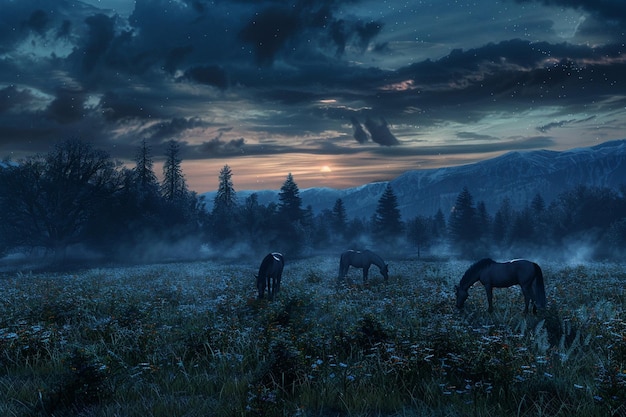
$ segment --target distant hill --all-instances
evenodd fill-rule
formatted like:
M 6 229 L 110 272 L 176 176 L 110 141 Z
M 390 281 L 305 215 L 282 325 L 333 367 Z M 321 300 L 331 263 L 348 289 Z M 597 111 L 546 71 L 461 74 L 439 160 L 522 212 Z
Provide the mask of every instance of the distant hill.
M 466 186 L 474 198 L 474 202 L 484 201 L 488 211 L 493 215 L 505 198 L 509 198 L 514 208 L 525 207 L 538 192 L 548 204 L 561 193 L 581 184 L 593 186 L 616 188 L 626 184 L 626 139 L 607 142 L 591 147 L 560 151 L 543 150 L 519 152 L 510 152 L 495 158 L 467 165 L 434 169 L 409 171 L 390 181 L 397 198 L 403 221 L 419 215 L 433 216 L 440 208 L 446 216 L 450 211 L 459 193 Z M 300 189 L 303 207 L 311 206 L 315 213 L 332 208 L 338 198 L 343 200 L 349 218 L 359 217 L 368 218 L 374 214 L 379 200 L 388 182 L 378 182 L 347 189 L 316 188 Z M 240 204 L 252 193 L 256 193 L 260 204 L 278 203 L 278 190 L 236 191 Z M 212 207 L 215 192 L 204 193 L 208 208 Z

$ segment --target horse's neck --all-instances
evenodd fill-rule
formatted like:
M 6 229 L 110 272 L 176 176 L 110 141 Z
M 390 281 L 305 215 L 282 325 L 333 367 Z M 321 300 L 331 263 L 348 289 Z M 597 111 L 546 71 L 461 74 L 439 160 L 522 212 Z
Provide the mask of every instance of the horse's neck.
M 377 267 L 382 268 L 384 267 L 384 262 L 382 258 L 378 255 L 372 252 L 370 252 L 371 256 L 371 259 L 372 263 L 376 265 Z
M 480 277 L 480 273 L 475 273 L 471 275 L 473 276 L 464 276 L 461 281 L 459 285 L 462 289 L 466 290 L 472 286 L 474 284 L 479 281 Z

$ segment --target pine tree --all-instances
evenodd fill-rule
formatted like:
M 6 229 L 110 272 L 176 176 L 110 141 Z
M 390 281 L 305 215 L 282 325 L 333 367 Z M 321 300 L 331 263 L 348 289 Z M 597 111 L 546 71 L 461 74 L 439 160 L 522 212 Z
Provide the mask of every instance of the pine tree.
M 462 191 L 457 197 L 453 210 L 450 216 L 449 227 L 450 237 L 458 244 L 462 246 L 471 242 L 474 241 L 477 236 L 477 222 L 476 209 L 473 202 L 473 198 L 468 189 L 465 186 Z
M 493 238 L 496 243 L 503 243 L 507 241 L 509 236 L 513 221 L 513 210 L 509 199 L 505 197 L 494 217 L 492 229 L 492 234 Z
M 220 215 L 230 213 L 232 214 L 237 206 L 237 200 L 236 193 L 233 186 L 231 169 L 227 164 L 220 170 L 219 177 L 219 183 L 217 192 L 214 200 L 213 213 L 215 215 Z
M 404 227 L 401 220 L 401 215 L 398 206 L 397 199 L 390 184 L 387 184 L 386 188 L 378 202 L 377 210 L 373 218 L 373 230 L 376 235 L 381 236 L 397 236 L 401 234 Z
M 161 188 L 163 197 L 167 200 L 171 201 L 187 199 L 188 195 L 188 192 L 184 176 L 182 170 L 180 152 L 180 146 L 178 142 L 172 140 L 168 142 L 165 162 L 163 168 L 163 176 L 164 176 Z
M 288 245 L 284 250 L 291 256 L 296 256 L 303 250 L 307 240 L 307 234 L 310 238 L 310 224 L 309 213 L 301 208 L 302 201 L 299 195 L 299 189 L 290 172 L 279 193 L 278 218 L 279 223 L 277 229 L 278 233 L 277 238 Z
M 293 178 L 292 174 L 289 173 L 286 180 L 283 184 L 279 194 L 279 213 L 283 219 L 292 222 L 297 221 L 302 219 L 304 214 L 302 208 L 302 201 L 299 195 L 299 189 Z
M 441 238 L 445 237 L 446 233 L 446 224 L 445 217 L 440 207 L 433 218 L 432 231 L 434 238 Z
M 511 227 L 510 232 L 510 241 L 517 244 L 524 243 L 531 241 L 533 234 L 533 228 L 534 224 L 532 218 L 531 209 L 527 208 L 515 214 Z
M 479 201 L 476 208 L 477 224 L 478 229 L 476 234 L 481 237 L 488 235 L 491 225 L 491 220 L 484 201 Z
M 408 222 L 407 227 L 407 240 L 416 245 L 418 259 L 421 255 L 421 252 L 424 247 L 428 246 L 432 239 L 432 226 L 431 224 L 432 220 L 422 216 L 417 216 Z
M 144 138 L 136 154 L 135 159 L 135 166 L 132 171 L 133 180 L 138 189 L 142 192 L 152 192 L 158 189 L 158 181 L 156 175 L 153 170 L 153 161 L 150 154 L 151 150 Z
M 537 193 L 534 197 L 531 203 L 531 209 L 533 213 L 537 215 L 543 213 L 545 209 L 545 202 L 541 194 Z
M 216 240 L 223 241 L 230 238 L 231 239 L 235 238 L 235 227 L 236 217 L 238 213 L 237 206 L 237 199 L 232 180 L 232 172 L 229 166 L 225 165 L 220 171 L 219 176 L 219 183 L 217 192 L 214 201 L 213 209 L 211 215 L 212 219 L 211 224 L 212 224 L 211 233 Z
M 341 198 L 338 198 L 335 203 L 332 210 L 332 225 L 335 233 L 344 234 L 346 230 L 347 220 L 347 216 L 345 207 Z

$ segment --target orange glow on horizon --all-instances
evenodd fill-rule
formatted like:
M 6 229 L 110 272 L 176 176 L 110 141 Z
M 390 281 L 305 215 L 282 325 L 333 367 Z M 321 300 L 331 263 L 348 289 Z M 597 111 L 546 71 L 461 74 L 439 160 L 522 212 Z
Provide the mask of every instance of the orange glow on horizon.
M 290 172 L 300 189 L 323 187 L 341 189 L 357 187 L 368 183 L 391 180 L 410 170 L 431 169 L 462 165 L 497 156 L 499 153 L 465 155 L 461 154 L 394 157 L 382 161 L 366 154 L 348 156 L 344 155 L 333 156 L 325 155 L 319 157 L 306 154 L 293 154 L 274 156 L 239 157 L 228 160 L 187 160 L 182 162 L 183 172 L 190 189 L 199 193 L 217 190 L 219 173 L 225 164 L 231 168 L 234 190 L 279 190 Z M 161 172 L 157 171 L 160 177 Z

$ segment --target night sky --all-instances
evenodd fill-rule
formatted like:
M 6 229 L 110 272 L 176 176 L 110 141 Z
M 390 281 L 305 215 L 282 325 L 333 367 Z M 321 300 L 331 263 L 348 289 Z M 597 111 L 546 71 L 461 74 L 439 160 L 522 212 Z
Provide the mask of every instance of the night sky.
M 174 138 L 182 143 L 183 170 L 190 188 L 198 193 L 216 189 L 220 169 L 227 163 L 232 169 L 235 189 L 279 189 L 290 171 L 300 188 L 325 186 L 343 188 L 395 177 L 407 170 L 448 166 L 477 161 L 511 150 L 569 149 L 626 137 L 626 0 L 478 0 L 474 1 L 412 0 L 135 0 L 0 0 L 0 159 L 10 156 L 14 160 L 50 150 L 53 143 L 70 138 L 82 138 L 130 166 L 143 138 L 151 146 L 159 177 L 165 142 Z

